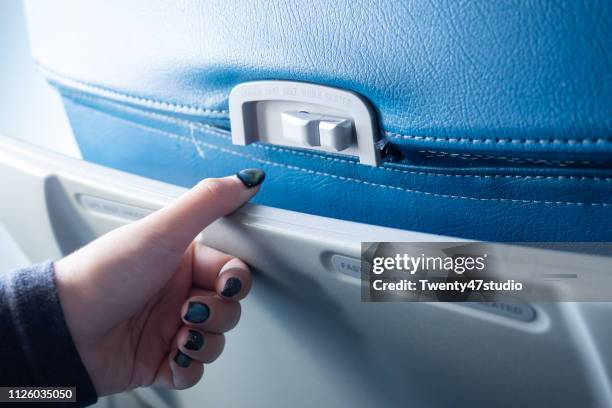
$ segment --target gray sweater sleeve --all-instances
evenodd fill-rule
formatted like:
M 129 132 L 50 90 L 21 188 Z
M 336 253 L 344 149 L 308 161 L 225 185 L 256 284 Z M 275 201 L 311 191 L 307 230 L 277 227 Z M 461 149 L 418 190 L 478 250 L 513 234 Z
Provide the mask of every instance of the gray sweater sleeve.
M 94 403 L 97 399 L 95 389 L 81 360 L 64 318 L 55 283 L 54 267 L 52 262 L 47 262 L 0 275 L 0 386 L 42 387 L 76 386 L 77 403 L 67 404 L 67 406 L 84 406 Z M 54 402 L 53 406 L 61 406 Z

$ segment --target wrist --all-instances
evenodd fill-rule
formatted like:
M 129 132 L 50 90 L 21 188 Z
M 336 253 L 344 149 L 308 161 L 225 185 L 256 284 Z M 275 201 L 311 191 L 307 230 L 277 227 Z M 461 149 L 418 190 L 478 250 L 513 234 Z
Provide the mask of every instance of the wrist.
M 55 284 L 65 323 L 70 333 L 72 340 L 81 360 L 98 395 L 102 395 L 102 393 L 95 374 L 92 352 L 90 350 L 95 349 L 90 346 L 91 341 L 87 337 L 82 324 L 83 318 L 82 314 L 83 308 L 79 299 L 83 294 L 74 276 L 64 258 L 54 263 Z

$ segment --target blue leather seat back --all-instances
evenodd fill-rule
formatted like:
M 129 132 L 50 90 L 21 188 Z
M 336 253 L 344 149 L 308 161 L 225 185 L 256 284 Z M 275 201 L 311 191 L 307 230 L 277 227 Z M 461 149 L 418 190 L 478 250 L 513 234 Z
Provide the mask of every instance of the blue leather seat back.
M 34 56 L 42 70 L 62 94 L 84 159 L 173 183 L 190 185 L 202 177 L 222 175 L 249 166 L 264 167 L 270 180 L 256 200 L 262 204 L 360 222 L 477 239 L 504 241 L 551 240 L 604 241 L 612 238 L 612 50 L 612 9 L 607 2 L 523 2 L 510 5 L 502 2 L 375 2 L 317 1 L 313 2 L 95 1 L 26 2 Z M 383 138 L 389 142 L 382 167 L 366 167 L 347 157 L 261 144 L 234 147 L 229 140 L 228 93 L 238 83 L 264 79 L 300 80 L 343 88 L 363 94 L 376 108 Z

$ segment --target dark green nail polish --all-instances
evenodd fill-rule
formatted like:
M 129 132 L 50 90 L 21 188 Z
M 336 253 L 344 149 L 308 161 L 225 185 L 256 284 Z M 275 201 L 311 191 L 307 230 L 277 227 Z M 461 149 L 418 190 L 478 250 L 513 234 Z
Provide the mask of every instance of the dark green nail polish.
M 203 323 L 209 318 L 210 314 L 210 310 L 208 305 L 202 303 L 196 302 L 189 302 L 187 313 L 185 314 L 184 319 L 192 323 Z
M 185 368 L 189 367 L 192 361 L 192 360 L 189 356 L 185 354 L 180 351 L 178 351 L 174 359 L 174 360 L 178 366 Z
M 260 184 L 264 181 L 265 177 L 265 173 L 263 170 L 254 168 L 252 169 L 245 169 L 240 171 L 236 175 L 242 182 L 246 187 L 251 188 L 256 186 Z
M 188 334 L 188 338 L 187 341 L 184 346 L 186 349 L 196 351 L 201 350 L 204 344 L 204 337 L 200 332 L 192 330 L 189 330 Z
M 229 277 L 226 281 L 223 289 L 221 293 L 222 296 L 229 298 L 234 296 L 238 294 L 242 288 L 242 285 L 240 279 L 233 277 Z

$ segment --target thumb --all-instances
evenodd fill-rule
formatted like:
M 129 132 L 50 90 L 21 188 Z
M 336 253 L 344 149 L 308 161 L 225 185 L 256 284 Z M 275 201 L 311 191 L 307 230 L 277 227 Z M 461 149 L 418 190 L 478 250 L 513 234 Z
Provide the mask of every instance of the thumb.
M 141 220 L 158 237 L 171 248 L 180 252 L 184 251 L 198 234 L 211 223 L 220 218 L 231 213 L 240 207 L 256 194 L 265 178 L 265 173 L 259 169 L 245 169 L 232 176 L 221 178 L 211 178 L 203 180 L 171 204 Z

